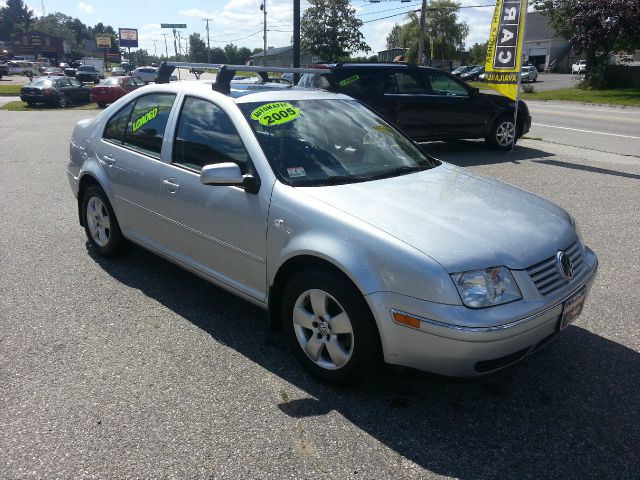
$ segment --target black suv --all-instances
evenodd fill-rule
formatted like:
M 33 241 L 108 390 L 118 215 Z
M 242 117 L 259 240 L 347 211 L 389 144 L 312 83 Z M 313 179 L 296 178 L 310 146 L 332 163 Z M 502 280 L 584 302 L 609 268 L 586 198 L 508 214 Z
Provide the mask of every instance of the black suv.
M 416 141 L 483 138 L 492 146 L 501 150 L 509 150 L 514 140 L 514 101 L 500 95 L 485 94 L 450 74 L 440 70 L 401 63 L 386 63 L 354 64 L 338 63 L 314 65 L 309 67 L 330 69 L 330 74 L 304 74 L 297 86 L 308 88 L 319 88 L 346 94 L 361 101 L 397 125 Z M 517 116 L 517 133 L 519 138 L 530 130 L 531 117 L 525 103 L 519 100 Z
M 100 80 L 100 75 L 98 71 L 95 66 L 90 66 L 84 65 L 79 67 L 76 71 L 75 78 L 82 82 L 91 82 L 97 84 Z

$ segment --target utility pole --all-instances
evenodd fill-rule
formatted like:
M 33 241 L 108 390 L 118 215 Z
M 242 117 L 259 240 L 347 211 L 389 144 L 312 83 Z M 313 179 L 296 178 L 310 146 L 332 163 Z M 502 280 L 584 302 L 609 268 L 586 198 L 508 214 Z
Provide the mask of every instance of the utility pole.
M 293 68 L 300 68 L 300 0 L 293 0 Z M 299 74 L 294 72 L 294 85 L 298 83 L 299 78 Z
M 168 60 L 169 56 L 168 55 L 167 38 L 167 34 L 165 33 L 160 34 L 164 37 L 165 48 L 165 52 L 167 60 Z
M 267 19 L 266 0 L 264 0 L 260 7 L 263 12 L 263 66 L 266 66 L 267 60 Z
M 157 57 L 157 53 L 156 44 L 157 40 L 156 39 L 152 39 L 152 41 L 154 45 L 154 56 Z
M 419 25 L 420 29 L 419 43 L 418 54 L 418 65 L 423 65 L 424 43 L 425 33 L 426 25 L 425 27 L 426 15 L 426 10 L 427 4 L 426 0 L 422 0 L 422 4 L 420 16 L 420 21 Z
M 177 32 L 175 28 L 173 28 L 174 44 L 174 48 L 176 57 L 176 61 L 179 61 L 179 57 L 177 41 Z
M 206 18 L 205 19 L 201 19 L 206 22 L 207 40 L 207 55 L 208 63 L 211 63 L 211 57 L 210 42 L 209 25 L 209 21 L 212 21 L 212 19 Z

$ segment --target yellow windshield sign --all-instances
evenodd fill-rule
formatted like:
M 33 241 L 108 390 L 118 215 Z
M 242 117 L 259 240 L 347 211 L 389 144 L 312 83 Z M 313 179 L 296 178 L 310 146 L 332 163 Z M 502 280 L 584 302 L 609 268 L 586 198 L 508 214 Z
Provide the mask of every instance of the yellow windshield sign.
M 270 126 L 282 124 L 289 122 L 297 118 L 301 114 L 300 110 L 289 103 L 283 102 L 276 102 L 267 104 L 261 106 L 252 111 L 251 118 L 258 121 L 265 126 Z
M 485 66 L 486 81 L 489 86 L 504 95 L 515 100 L 517 96 L 521 66 L 521 55 L 527 7 L 527 0 L 497 0 L 491 27 Z
M 135 132 L 151 120 L 157 116 L 158 111 L 158 107 L 154 107 L 154 108 L 139 118 L 133 123 L 132 128 L 132 132 Z

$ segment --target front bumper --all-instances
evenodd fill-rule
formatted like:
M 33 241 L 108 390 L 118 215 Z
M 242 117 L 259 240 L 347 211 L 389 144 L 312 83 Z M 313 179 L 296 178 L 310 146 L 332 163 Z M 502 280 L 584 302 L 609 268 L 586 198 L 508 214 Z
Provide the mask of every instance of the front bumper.
M 516 362 L 545 345 L 558 331 L 558 325 L 563 309 L 563 302 L 585 286 L 588 294 L 597 274 L 597 259 L 591 250 L 585 249 L 585 257 L 588 267 L 575 282 L 571 282 L 562 292 L 534 302 L 521 301 L 502 306 L 475 310 L 461 306 L 433 303 L 389 292 L 378 292 L 366 296 L 378 326 L 386 363 L 402 365 L 449 376 L 475 376 L 494 371 Z M 420 319 L 420 328 L 416 329 L 394 322 L 392 315 L 394 311 L 405 313 Z M 533 311 L 527 311 L 531 304 L 537 305 Z

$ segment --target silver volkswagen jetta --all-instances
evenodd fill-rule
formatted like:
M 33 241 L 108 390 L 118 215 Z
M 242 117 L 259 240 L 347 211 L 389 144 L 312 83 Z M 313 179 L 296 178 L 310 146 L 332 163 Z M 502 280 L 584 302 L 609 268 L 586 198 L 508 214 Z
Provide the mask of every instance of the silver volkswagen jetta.
M 446 375 L 471 376 L 498 370 L 537 350 L 579 315 L 597 270 L 597 256 L 583 244 L 572 217 L 561 208 L 531 193 L 431 158 L 394 127 L 366 107 L 347 96 L 303 89 L 217 92 L 207 84 L 186 82 L 145 87 L 124 97 L 92 119 L 80 121 L 72 134 L 68 172 L 71 188 L 78 199 L 79 217 L 94 251 L 105 256 L 116 254 L 129 240 L 268 310 L 273 325 L 283 327 L 297 359 L 314 374 L 327 382 L 348 383 L 370 369 L 377 359 Z

